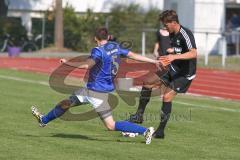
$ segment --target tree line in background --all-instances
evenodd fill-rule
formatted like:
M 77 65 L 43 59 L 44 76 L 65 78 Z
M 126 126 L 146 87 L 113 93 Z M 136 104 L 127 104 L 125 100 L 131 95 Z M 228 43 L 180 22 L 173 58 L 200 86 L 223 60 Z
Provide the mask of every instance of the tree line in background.
M 125 41 L 131 41 L 133 45 L 132 50 L 136 52 L 141 52 L 142 31 L 148 29 L 157 29 L 159 26 L 158 16 L 160 12 L 160 10 L 153 8 L 145 12 L 139 5 L 135 4 L 128 5 L 117 4 L 112 8 L 110 13 L 94 13 L 89 9 L 86 13 L 82 14 L 76 14 L 73 6 L 67 6 L 64 10 L 63 24 L 64 24 L 63 31 L 64 29 L 64 47 L 71 49 L 75 51 L 84 52 L 89 52 L 90 49 L 96 45 L 93 39 L 95 28 L 100 26 L 104 26 L 108 28 L 110 33 L 115 37 L 116 37 L 118 42 Z M 20 18 L 2 18 L 0 21 L 0 35 L 7 33 L 14 37 L 18 40 L 22 40 L 18 37 L 21 37 L 26 34 L 25 30 L 21 25 Z M 45 32 L 48 38 L 48 46 L 53 45 L 54 38 L 54 28 L 55 16 L 54 12 L 46 12 L 46 25 Z M 153 46 L 156 38 L 155 36 L 155 32 L 147 32 L 146 37 L 146 53 L 152 52 Z M 41 34 L 42 30 L 42 19 L 33 19 L 33 24 L 32 29 L 33 35 Z

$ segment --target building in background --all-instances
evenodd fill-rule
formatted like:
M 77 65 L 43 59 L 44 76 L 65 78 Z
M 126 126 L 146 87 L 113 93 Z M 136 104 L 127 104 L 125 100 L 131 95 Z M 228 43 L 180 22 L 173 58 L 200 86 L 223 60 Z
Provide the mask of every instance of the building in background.
M 240 0 L 63 0 L 63 5 L 66 6 L 67 4 L 72 5 L 77 13 L 84 13 L 88 10 L 86 9 L 90 9 L 94 12 L 106 13 L 110 12 L 111 7 L 117 3 L 123 4 L 127 4 L 134 3 L 139 4 L 144 10 L 148 10 L 150 8 L 157 8 L 161 10 L 166 9 L 173 9 L 177 11 L 181 24 L 189 28 L 194 32 L 198 49 L 200 54 L 221 54 L 224 52 L 223 41 L 227 40 L 228 53 L 234 52 L 235 53 L 239 53 L 239 32 L 240 31 L 236 30 L 236 35 L 232 35 L 232 31 L 229 36 L 224 36 L 226 31 L 229 31 L 228 25 L 231 18 L 233 14 L 238 14 L 240 17 Z M 31 34 L 32 23 L 31 18 L 43 18 L 44 12 L 49 10 L 53 10 L 55 0 L 5 0 L 9 4 L 7 16 L 12 17 L 21 17 L 22 21 L 22 25 L 24 25 L 28 32 L 28 34 Z
M 6 4 L 8 4 L 8 12 L 7 16 L 10 17 L 20 17 L 22 22 L 22 25 L 26 28 L 27 32 L 27 33 L 30 37 L 32 33 L 32 18 L 42 18 L 44 21 L 44 13 L 47 11 L 52 11 L 55 5 L 55 0 L 5 0 Z M 139 4 L 144 10 L 148 10 L 150 8 L 157 8 L 161 10 L 163 9 L 163 0 L 109 0 L 63 0 L 63 7 L 67 6 L 68 5 L 72 6 L 78 14 L 82 14 L 84 13 L 89 9 L 96 13 L 109 13 L 111 8 L 116 4 L 132 4 L 130 3 Z

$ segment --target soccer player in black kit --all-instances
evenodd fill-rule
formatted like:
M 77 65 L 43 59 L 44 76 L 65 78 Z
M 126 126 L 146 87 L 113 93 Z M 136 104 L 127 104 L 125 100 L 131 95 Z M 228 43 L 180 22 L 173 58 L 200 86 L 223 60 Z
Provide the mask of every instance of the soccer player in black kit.
M 157 85 L 161 87 L 166 87 L 163 91 L 162 102 L 161 114 L 161 118 L 159 126 L 155 132 L 153 136 L 156 138 L 164 139 L 164 130 L 168 121 L 169 120 L 172 108 L 172 101 L 175 96 L 179 93 L 185 93 L 188 89 L 192 81 L 196 75 L 196 65 L 197 51 L 194 37 L 192 32 L 188 29 L 180 25 L 178 18 L 178 16 L 174 10 L 166 10 L 161 13 L 159 19 L 163 24 L 169 33 L 170 43 L 171 48 L 163 47 L 166 48 L 167 55 L 161 56 L 159 57 L 161 61 L 168 62 L 169 65 L 162 70 L 158 70 L 158 71 L 154 73 L 150 73 L 144 81 L 140 96 L 139 105 L 136 113 L 130 116 L 129 121 L 137 123 L 143 123 L 143 116 L 146 106 L 150 99 L 153 88 Z

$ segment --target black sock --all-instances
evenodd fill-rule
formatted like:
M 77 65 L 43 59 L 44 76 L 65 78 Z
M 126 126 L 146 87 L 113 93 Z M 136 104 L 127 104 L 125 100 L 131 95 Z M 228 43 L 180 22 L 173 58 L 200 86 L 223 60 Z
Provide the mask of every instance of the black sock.
M 146 106 L 148 103 L 150 99 L 151 95 L 152 89 L 147 88 L 143 86 L 141 91 L 140 96 L 138 108 L 136 114 L 144 114 L 144 113 Z
M 162 106 L 161 117 L 161 121 L 159 126 L 157 130 L 155 131 L 158 132 L 164 132 L 164 130 L 168 121 L 170 117 L 172 106 L 172 102 L 163 102 Z

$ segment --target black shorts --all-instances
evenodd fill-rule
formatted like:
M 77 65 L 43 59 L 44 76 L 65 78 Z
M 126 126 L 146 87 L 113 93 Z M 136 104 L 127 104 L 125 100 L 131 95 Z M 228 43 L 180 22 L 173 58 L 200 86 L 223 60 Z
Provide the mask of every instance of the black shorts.
M 173 90 L 178 93 L 183 93 L 187 92 L 188 88 L 189 88 L 192 81 L 193 80 L 189 80 L 184 76 L 180 74 L 179 74 L 171 69 L 170 67 L 168 71 L 164 73 L 160 72 L 157 71 L 156 73 L 165 86 L 172 89 Z

